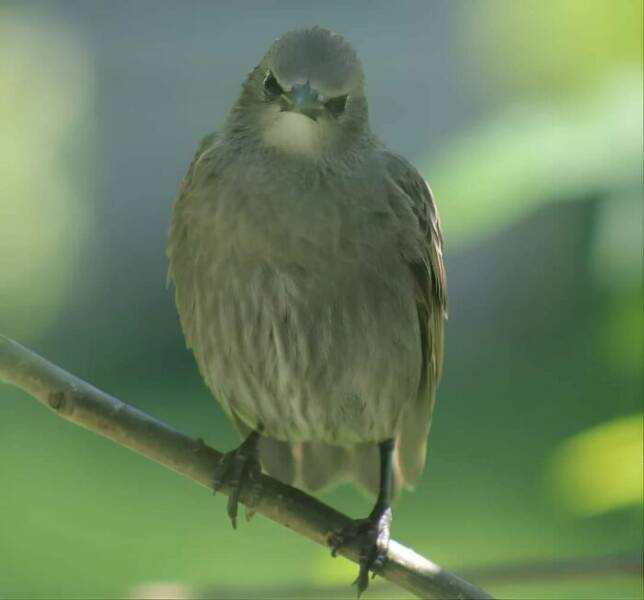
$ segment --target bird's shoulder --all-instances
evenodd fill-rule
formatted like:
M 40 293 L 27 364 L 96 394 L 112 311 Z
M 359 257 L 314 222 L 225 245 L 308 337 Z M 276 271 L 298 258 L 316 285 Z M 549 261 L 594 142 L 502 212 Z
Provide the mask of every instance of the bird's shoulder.
M 380 159 L 384 165 L 384 170 L 389 184 L 393 185 L 399 199 L 408 204 L 412 209 L 419 223 L 428 235 L 432 235 L 441 246 L 443 241 L 438 210 L 434 196 L 428 183 L 411 162 L 399 155 L 384 149 L 380 154 Z
M 194 182 L 198 174 L 205 166 L 209 166 L 216 161 L 218 154 L 222 154 L 218 150 L 220 143 L 221 136 L 216 130 L 203 137 L 199 144 L 198 148 L 191 162 L 187 172 L 183 179 L 181 186 L 180 194 L 188 189 Z
M 437 205 L 432 191 L 428 183 L 416 168 L 408 160 L 396 153 L 383 149 L 380 153 L 380 159 L 384 166 L 385 175 L 396 201 L 404 203 L 414 215 L 421 241 L 421 252 L 419 268 L 424 270 L 429 279 L 430 289 L 424 290 L 425 295 L 430 294 L 434 304 L 440 308 L 442 312 L 446 312 L 447 304 L 447 285 L 443 259 L 443 234 Z

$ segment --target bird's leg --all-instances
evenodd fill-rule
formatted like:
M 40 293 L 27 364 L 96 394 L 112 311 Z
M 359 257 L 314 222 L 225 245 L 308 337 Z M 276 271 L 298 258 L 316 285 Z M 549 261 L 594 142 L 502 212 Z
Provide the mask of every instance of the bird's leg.
M 233 528 L 237 529 L 237 519 L 240 491 L 245 480 L 256 480 L 261 472 L 261 468 L 258 455 L 258 444 L 261 434 L 261 426 L 249 434 L 239 447 L 223 455 L 219 463 L 215 469 L 213 481 L 213 489 L 215 493 L 226 484 L 232 488 L 228 500 L 227 509 Z
M 379 444 L 380 456 L 380 479 L 379 492 L 375 506 L 367 518 L 354 521 L 348 526 L 332 533 L 329 538 L 333 557 L 342 546 L 354 540 L 359 540 L 360 548 L 360 567 L 358 576 L 354 583 L 358 589 L 358 597 L 367 589 L 369 580 L 369 572 L 373 571 L 373 576 L 383 566 L 386 559 L 390 536 L 390 530 L 392 518 L 391 504 L 392 486 L 393 482 L 392 459 L 394 447 L 394 440 L 390 439 Z

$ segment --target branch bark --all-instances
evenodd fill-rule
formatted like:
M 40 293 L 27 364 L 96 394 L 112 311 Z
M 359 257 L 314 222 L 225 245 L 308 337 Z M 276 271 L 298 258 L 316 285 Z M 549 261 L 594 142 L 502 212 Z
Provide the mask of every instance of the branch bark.
M 63 418 L 135 451 L 165 466 L 207 488 L 211 488 L 211 481 L 214 470 L 222 454 L 206 445 L 203 441 L 192 439 L 178 432 L 168 425 L 86 383 L 12 340 L 0 335 L 0 380 L 17 386 Z M 349 524 L 349 518 L 305 493 L 263 474 L 258 481 L 244 485 L 240 499 L 247 507 L 293 530 L 319 544 L 326 546 L 329 532 Z M 422 598 L 453 599 L 491 599 L 490 595 L 410 549 L 392 540 L 389 549 L 388 559 L 379 575 Z M 355 563 L 360 559 L 357 545 L 347 545 L 338 552 Z M 227 495 L 231 490 L 225 487 L 221 492 Z

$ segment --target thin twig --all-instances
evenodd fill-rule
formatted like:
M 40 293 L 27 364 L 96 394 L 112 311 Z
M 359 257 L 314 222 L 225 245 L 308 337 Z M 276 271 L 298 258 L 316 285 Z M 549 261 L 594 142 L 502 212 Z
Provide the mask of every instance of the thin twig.
M 0 336 L 0 380 L 16 385 L 62 417 L 152 459 L 203 486 L 210 489 L 214 470 L 222 455 L 199 440 L 195 440 L 181 434 L 162 422 L 90 385 L 8 338 Z M 242 487 L 240 501 L 248 507 L 322 545 L 327 545 L 328 533 L 350 523 L 349 518 L 296 488 L 288 486 L 266 475 L 261 475 L 257 481 L 247 483 Z M 395 541 L 391 541 L 387 560 L 379 575 L 422 598 L 455 599 L 491 599 L 490 595 Z M 349 544 L 338 552 L 354 562 L 358 562 L 359 550 L 357 544 Z M 231 490 L 225 486 L 221 493 L 228 494 Z

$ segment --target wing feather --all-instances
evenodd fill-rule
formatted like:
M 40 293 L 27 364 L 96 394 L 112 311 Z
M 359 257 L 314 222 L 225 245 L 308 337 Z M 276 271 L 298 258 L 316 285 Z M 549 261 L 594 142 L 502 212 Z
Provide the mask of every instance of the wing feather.
M 442 373 L 443 363 L 444 323 L 447 316 L 447 284 L 443 256 L 443 237 L 437 207 L 428 184 L 411 164 L 401 157 L 388 154 L 388 173 L 398 194 L 408 203 L 417 221 L 419 238 L 412 245 L 415 251 L 408 253 L 407 260 L 416 288 L 416 301 L 421 338 L 422 370 L 416 402 L 405 410 L 396 446 L 396 465 L 405 486 L 410 488 L 418 481 L 423 470 L 426 457 L 426 447 L 436 395 L 436 390 Z
M 188 348 L 194 348 L 198 317 L 195 300 L 194 283 L 196 260 L 194 246 L 189 238 L 190 220 L 190 200 L 197 187 L 196 183 L 199 178 L 200 166 L 207 157 L 213 154 L 214 143 L 216 139 L 216 133 L 211 133 L 202 140 L 199 147 L 181 184 L 173 209 L 167 249 L 167 256 L 169 260 L 169 267 L 167 275 L 167 285 L 174 283 L 176 302 L 182 327 Z

